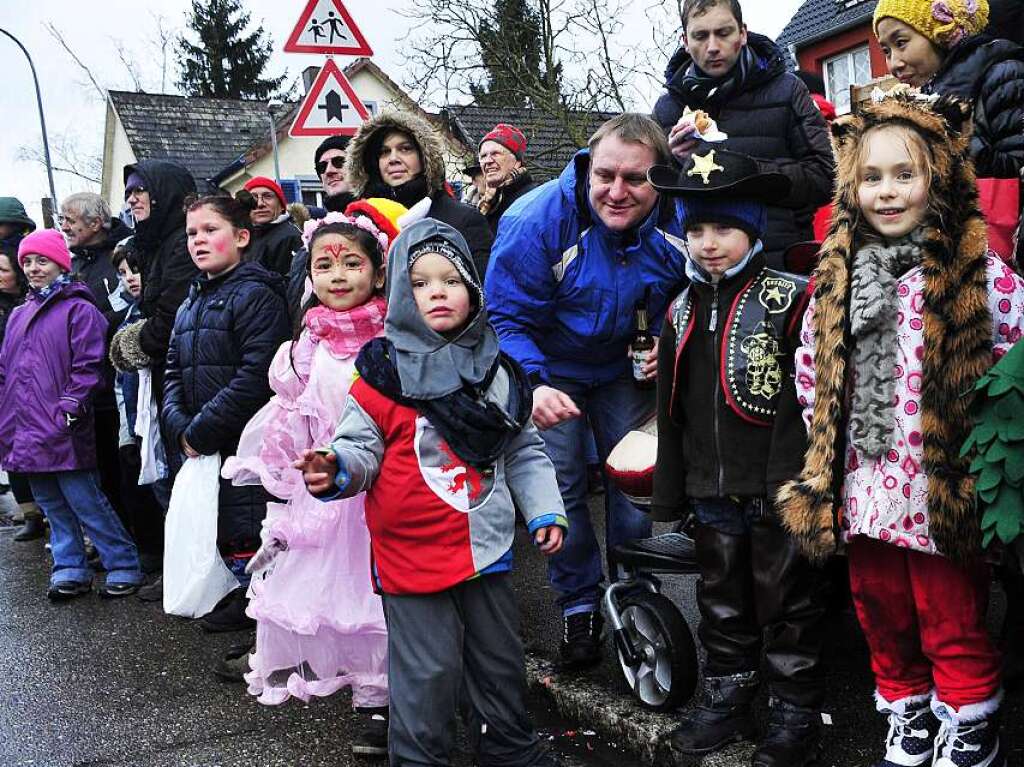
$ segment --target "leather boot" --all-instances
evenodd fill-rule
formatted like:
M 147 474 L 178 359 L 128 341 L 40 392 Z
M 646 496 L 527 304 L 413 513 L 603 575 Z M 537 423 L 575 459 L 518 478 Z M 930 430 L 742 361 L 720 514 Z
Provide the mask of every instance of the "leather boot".
M 755 725 L 751 706 L 758 689 L 757 673 L 753 671 L 724 677 L 705 677 L 702 685 L 703 701 L 692 710 L 684 714 L 680 726 L 669 735 L 669 742 L 672 749 L 682 754 L 690 755 L 705 754 L 719 749 L 733 742 L 752 739 L 755 733 Z
M 45 529 L 42 514 L 26 514 L 24 523 L 19 532 L 13 536 L 13 540 L 22 542 L 35 540 L 41 538 L 45 535 Z
M 820 714 L 818 710 L 800 707 L 773 697 L 769 702 L 770 710 L 765 735 L 760 741 L 752 757 L 751 763 L 752 767 L 803 767 L 811 763 L 816 759 L 820 745 Z

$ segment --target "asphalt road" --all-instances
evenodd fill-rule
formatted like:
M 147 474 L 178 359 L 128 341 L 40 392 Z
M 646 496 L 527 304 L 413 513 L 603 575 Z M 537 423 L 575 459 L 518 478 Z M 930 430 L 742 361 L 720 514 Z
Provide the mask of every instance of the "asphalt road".
M 349 753 L 350 734 L 358 724 L 345 694 L 306 705 L 294 701 L 280 707 L 263 707 L 250 700 L 242 687 L 216 682 L 209 669 L 238 635 L 207 636 L 193 622 L 164 615 L 158 607 L 132 599 L 105 601 L 91 595 L 67 604 L 51 604 L 45 597 L 49 562 L 41 542 L 17 543 L 11 540 L 12 528 L 0 530 L 0 767 L 258 767 L 381 764 L 354 760 Z M 866 647 L 851 613 L 840 613 L 831 624 L 826 655 L 829 726 L 823 766 L 858 767 L 875 762 L 885 733 L 883 721 L 874 711 Z M 517 542 L 515 579 L 528 652 L 554 659 L 562 629 L 542 558 L 523 537 Z M 594 738 L 584 723 L 562 720 L 545 697 L 538 694 L 530 701 L 537 725 L 569 767 L 633 767 L 639 760 L 613 747 L 615 738 Z M 1013 749 L 1010 766 L 1024 765 L 1024 693 L 1012 693 L 1004 705 L 1004 732 Z M 600 667 L 585 674 L 595 693 L 594 707 L 627 695 L 611 653 Z M 697 626 L 692 577 L 666 578 L 664 590 L 682 609 L 691 627 Z M 741 747 L 712 764 L 744 765 L 749 749 Z M 1001 616 L 1002 595 L 993 591 L 993 627 Z M 11 496 L 0 496 L 0 511 L 11 511 Z M 463 751 L 455 762 L 460 767 L 471 764 Z M 596 519 L 601 499 L 593 499 Z
M 384 761 L 356 759 L 350 755 L 350 737 L 359 724 L 346 693 L 305 705 L 296 700 L 275 708 L 258 705 L 241 686 L 218 682 L 209 670 L 230 644 L 239 641 L 240 634 L 205 635 L 194 622 L 165 615 L 157 605 L 145 605 L 133 597 L 107 601 L 92 594 L 68 603 L 54 604 L 45 598 L 50 562 L 41 541 L 22 543 L 12 541 L 13 527 L 0 530 L 0 767 L 323 767 L 356 764 L 375 765 Z M 630 763 L 560 719 L 550 702 L 538 695 L 531 699 L 531 708 L 543 736 L 571 767 L 604 767 Z M 13 512 L 10 494 L 0 497 L 0 512 Z M 454 764 L 467 767 L 470 760 L 463 749 Z

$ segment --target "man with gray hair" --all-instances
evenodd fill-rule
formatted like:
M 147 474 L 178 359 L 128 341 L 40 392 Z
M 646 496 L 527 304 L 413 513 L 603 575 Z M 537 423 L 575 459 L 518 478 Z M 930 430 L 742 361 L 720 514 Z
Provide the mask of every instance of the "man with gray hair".
M 600 661 L 602 621 L 599 608 L 599 590 L 604 574 L 600 547 L 588 513 L 586 445 L 588 430 L 593 431 L 601 464 L 618 441 L 654 411 L 654 390 L 648 388 L 656 373 L 656 346 L 637 367 L 647 381 L 635 381 L 628 354 L 636 328 L 634 319 L 641 304 L 651 319 L 651 333 L 657 335 L 668 304 L 685 280 L 683 233 L 673 200 L 661 200 L 646 176 L 652 165 L 672 162 L 664 132 L 649 116 L 623 113 L 599 127 L 586 149 L 580 150 L 559 177 L 518 200 L 505 212 L 492 252 L 485 288 L 488 310 L 504 351 L 522 364 L 533 386 L 533 420 L 542 431 L 547 454 L 554 464 L 570 525 L 564 550 L 550 559 L 549 576 L 563 614 L 562 663 L 568 667 L 584 667 Z M 618 490 L 606 486 L 606 542 L 609 549 L 625 540 L 650 536 L 651 521 Z
M 117 327 L 128 307 L 127 301 L 122 298 L 119 277 L 110 259 L 115 244 L 132 235 L 132 231 L 117 218 L 113 217 L 108 203 L 100 195 L 88 192 L 80 192 L 71 195 L 62 201 L 59 222 L 72 254 L 72 270 L 88 285 L 98 306 L 113 327 Z

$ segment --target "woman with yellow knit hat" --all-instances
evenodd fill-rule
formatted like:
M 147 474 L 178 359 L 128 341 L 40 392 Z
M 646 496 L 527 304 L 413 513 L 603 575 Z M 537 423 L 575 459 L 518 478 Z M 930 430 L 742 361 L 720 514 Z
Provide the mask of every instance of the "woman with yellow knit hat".
M 1024 161 L 1024 48 L 1006 39 L 998 39 L 985 32 L 989 22 L 989 0 L 879 0 L 874 15 L 874 30 L 886 59 L 889 71 L 903 83 L 920 88 L 923 92 L 969 99 L 974 103 L 974 131 L 970 146 L 970 154 L 983 187 L 986 179 L 1020 179 Z M 983 211 L 989 220 L 990 246 L 1008 260 L 1012 255 L 1009 234 L 1015 228 L 1011 222 L 998 228 L 983 200 Z M 1024 252 L 1024 247 L 1018 247 L 1018 259 Z

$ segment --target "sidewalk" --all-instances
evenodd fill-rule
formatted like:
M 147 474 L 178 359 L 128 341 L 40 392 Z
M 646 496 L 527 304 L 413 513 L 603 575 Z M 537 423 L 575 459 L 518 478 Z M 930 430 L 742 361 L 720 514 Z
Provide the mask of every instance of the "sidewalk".
M 657 714 L 645 709 L 629 695 L 609 641 L 604 661 L 598 667 L 582 674 L 559 674 L 553 669 L 561 636 L 561 622 L 546 577 L 546 564 L 522 534 L 517 541 L 515 577 L 528 656 L 528 672 L 532 683 L 553 698 L 562 714 L 583 729 L 594 730 L 601 739 L 632 754 L 637 762 L 624 761 L 622 765 L 699 765 L 703 767 L 747 767 L 754 746 L 740 743 L 702 760 L 674 761 L 661 737 L 673 728 L 678 715 Z M 825 726 L 821 767 L 862 767 L 878 760 L 887 729 L 883 718 L 875 711 L 867 648 L 852 611 L 837 615 L 829 623 L 825 652 L 826 713 L 832 724 Z M 1024 765 L 1024 690 L 1007 694 L 1003 710 L 1003 732 L 1010 749 L 1008 765 Z M 682 611 L 694 634 L 699 621 L 694 599 L 695 576 L 666 577 L 663 590 Z M 997 630 L 1005 601 L 1001 592 L 994 587 L 989 630 Z M 603 497 L 592 498 L 591 511 L 599 538 L 603 538 Z M 759 709 L 761 719 L 766 711 L 767 695 L 762 692 Z M 656 533 L 667 531 L 656 525 Z

